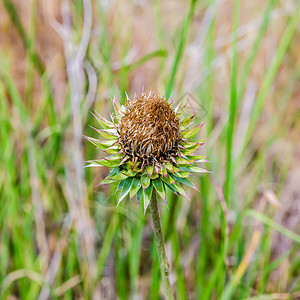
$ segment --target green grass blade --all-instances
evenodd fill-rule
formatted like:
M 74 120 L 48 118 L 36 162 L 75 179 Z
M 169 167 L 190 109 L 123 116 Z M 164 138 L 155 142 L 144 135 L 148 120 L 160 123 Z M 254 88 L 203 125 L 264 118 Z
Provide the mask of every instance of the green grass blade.
M 231 205 L 229 198 L 233 191 L 232 186 L 233 175 L 232 160 L 232 156 L 233 138 L 235 130 L 236 111 L 237 93 L 237 85 L 238 87 L 237 76 L 238 68 L 237 43 L 238 39 L 237 34 L 238 25 L 239 21 L 239 15 L 240 5 L 239 0 L 235 0 L 234 19 L 233 23 L 234 29 L 234 34 L 233 53 L 231 70 L 230 91 L 229 121 L 227 129 L 226 140 L 227 153 L 226 174 L 226 179 L 224 189 L 224 194 L 227 205 Z
M 284 33 L 271 64 L 263 81 L 259 92 L 255 101 L 245 138 L 244 139 L 241 155 L 242 157 L 250 141 L 262 111 L 264 104 L 266 100 L 271 87 L 277 74 L 278 70 L 287 51 L 295 31 L 299 23 L 300 11 L 300 5 L 299 2 L 293 15 L 291 16 Z
M 245 210 L 245 215 L 256 219 L 260 221 L 266 225 L 277 231 L 283 235 L 287 237 L 295 242 L 300 244 L 300 235 L 297 234 L 290 230 L 275 222 L 266 216 L 257 212 L 257 211 L 250 209 L 246 211 Z
M 194 12 L 195 8 L 195 3 L 196 5 L 197 0 L 191 0 L 189 10 L 187 15 L 184 21 L 180 34 L 178 47 L 176 52 L 169 79 L 166 89 L 166 96 L 168 99 L 173 91 L 175 82 L 175 78 L 180 60 L 182 56 L 185 46 L 188 34 L 188 30 L 190 26 Z

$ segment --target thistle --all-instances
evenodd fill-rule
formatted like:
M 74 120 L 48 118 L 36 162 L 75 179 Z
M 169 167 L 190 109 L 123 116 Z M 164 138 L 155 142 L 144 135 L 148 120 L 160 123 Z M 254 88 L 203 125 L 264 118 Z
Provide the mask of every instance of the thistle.
M 206 157 L 193 154 L 206 142 L 203 140 L 195 142 L 191 140 L 197 133 L 203 124 L 192 127 L 195 114 L 183 117 L 183 112 L 186 106 L 180 107 L 180 103 L 174 110 L 172 106 L 172 100 L 161 97 L 157 94 L 150 92 L 147 97 L 143 92 L 140 97 L 135 97 L 133 101 L 127 97 L 125 106 L 119 104 L 116 98 L 112 100 L 115 112 L 111 117 L 111 121 L 105 119 L 96 112 L 94 115 L 102 129 L 94 129 L 107 140 L 103 141 L 89 137 L 85 138 L 109 155 L 102 159 L 90 161 L 88 167 L 106 166 L 113 169 L 99 184 L 106 184 L 118 182 L 117 191 L 121 191 L 119 195 L 118 204 L 128 195 L 132 198 L 137 195 L 138 202 L 142 201 L 146 212 L 154 189 L 167 205 L 166 190 L 188 197 L 181 185 L 184 184 L 196 189 L 195 185 L 188 179 L 192 172 L 201 173 L 207 171 L 197 166 L 198 163 L 206 161 Z
M 95 130 L 107 141 L 101 141 L 97 139 L 85 137 L 98 148 L 110 155 L 100 160 L 90 161 L 88 166 L 92 167 L 105 166 L 113 169 L 100 184 L 106 184 L 118 182 L 117 190 L 119 194 L 118 205 L 128 194 L 131 198 L 137 195 L 138 202 L 143 202 L 145 213 L 150 203 L 150 205 L 162 279 L 167 299 L 173 299 L 169 278 L 169 273 L 157 201 L 157 193 L 167 204 L 166 195 L 167 189 L 176 194 L 187 196 L 181 185 L 184 184 L 196 189 L 194 185 L 188 178 L 192 172 L 208 172 L 198 167 L 197 163 L 206 161 L 206 157 L 193 154 L 206 142 L 202 140 L 195 142 L 191 140 L 203 125 L 192 126 L 195 115 L 182 116 L 185 106 L 172 109 L 172 100 L 150 92 L 147 97 L 143 92 L 140 97 L 135 97 L 133 101 L 127 97 L 125 106 L 120 105 L 116 99 L 112 99 L 115 112 L 111 117 L 111 121 L 105 119 L 98 114 L 94 115 L 102 128 Z

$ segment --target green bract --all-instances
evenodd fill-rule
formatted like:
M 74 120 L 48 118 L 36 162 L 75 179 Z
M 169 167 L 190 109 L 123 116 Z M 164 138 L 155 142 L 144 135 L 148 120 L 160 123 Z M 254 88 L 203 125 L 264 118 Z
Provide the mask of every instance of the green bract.
M 167 204 L 166 193 L 167 189 L 177 194 L 181 194 L 188 198 L 181 185 L 184 184 L 196 189 L 194 185 L 188 178 L 192 172 L 209 172 L 204 169 L 197 167 L 198 162 L 206 162 L 206 157 L 193 154 L 205 143 L 204 139 L 196 142 L 192 140 L 203 125 L 192 126 L 195 114 L 183 117 L 183 111 L 185 107 L 178 106 L 173 110 L 171 100 L 150 92 L 147 97 L 143 92 L 140 97 L 135 97 L 133 101 L 127 97 L 125 106 L 119 104 L 117 99 L 113 99 L 115 113 L 110 122 L 96 112 L 95 116 L 101 128 L 96 130 L 105 140 L 99 140 L 94 138 L 84 137 L 108 155 L 104 159 L 89 161 L 88 167 L 104 166 L 113 169 L 100 184 L 107 184 L 118 181 L 117 191 L 120 191 L 118 205 L 127 195 L 131 198 L 137 195 L 138 201 L 143 201 L 145 212 L 149 204 L 154 189 Z

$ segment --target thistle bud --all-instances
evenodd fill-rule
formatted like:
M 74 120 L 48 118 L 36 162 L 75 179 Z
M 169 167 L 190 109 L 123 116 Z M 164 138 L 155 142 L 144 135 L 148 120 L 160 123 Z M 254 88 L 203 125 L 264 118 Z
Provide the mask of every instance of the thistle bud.
M 131 198 L 137 194 L 139 200 L 143 200 L 145 212 L 149 204 L 154 187 L 158 194 L 166 203 L 166 190 L 170 189 L 174 193 L 188 197 L 180 184 L 185 184 L 191 187 L 196 188 L 188 178 L 192 172 L 208 172 L 201 168 L 197 167 L 197 163 L 205 161 L 205 157 L 193 155 L 206 141 L 190 141 L 198 132 L 202 125 L 191 127 L 195 114 L 182 117 L 184 108 L 179 106 L 173 109 L 171 100 L 150 92 L 148 96 L 144 94 L 131 100 L 127 97 L 125 107 L 119 104 L 117 99 L 113 99 L 115 114 L 111 117 L 111 121 L 106 120 L 97 113 L 94 115 L 102 128 L 96 130 L 107 141 L 101 141 L 97 139 L 86 137 L 94 145 L 110 155 L 101 160 L 90 161 L 89 167 L 103 166 L 112 167 L 111 171 L 100 184 L 118 182 L 117 190 L 121 190 L 118 205 L 128 194 Z
M 179 120 L 169 103 L 162 98 L 155 94 L 147 96 L 142 95 L 132 101 L 128 100 L 126 104 L 126 113 L 121 117 L 120 123 L 117 127 L 119 134 L 118 142 L 123 150 L 124 155 L 129 155 L 131 161 L 139 162 L 142 169 L 149 166 L 155 167 L 156 166 L 161 167 L 166 162 L 171 161 L 172 156 L 174 160 L 179 152 L 179 145 L 181 140 Z

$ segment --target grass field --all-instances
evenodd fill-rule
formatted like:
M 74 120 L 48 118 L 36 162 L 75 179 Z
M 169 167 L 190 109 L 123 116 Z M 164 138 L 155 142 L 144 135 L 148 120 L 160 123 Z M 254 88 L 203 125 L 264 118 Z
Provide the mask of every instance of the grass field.
M 199 135 L 210 140 L 201 150 L 201 155 L 208 155 L 210 162 L 200 166 L 213 172 L 192 178 L 200 192 L 186 188 L 189 199 L 168 194 L 168 208 L 160 200 L 160 209 L 170 269 L 170 280 L 176 299 L 261 299 L 300 299 L 300 0 L 239 0 L 141 1 L 62 0 L 58 1 L 36 0 L 0 0 L 0 299 L 164 299 L 149 210 L 145 215 L 135 200 L 125 199 L 118 207 L 114 185 L 96 186 L 109 171 L 105 167 L 84 169 L 85 161 L 101 157 L 102 153 L 83 139 L 83 135 L 98 137 L 89 125 L 98 127 L 91 113 L 94 109 L 107 118 L 112 110 L 111 97 L 118 96 L 124 104 L 125 92 L 131 96 L 152 90 L 169 97 L 173 93 L 175 102 L 188 102 L 188 110 L 197 112 L 197 123 L 206 122 Z

